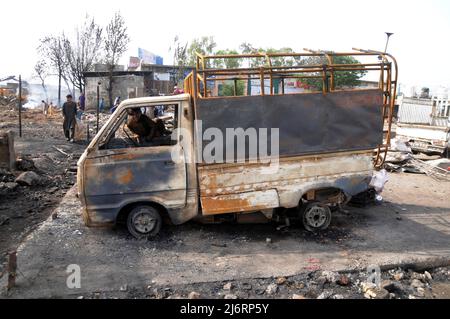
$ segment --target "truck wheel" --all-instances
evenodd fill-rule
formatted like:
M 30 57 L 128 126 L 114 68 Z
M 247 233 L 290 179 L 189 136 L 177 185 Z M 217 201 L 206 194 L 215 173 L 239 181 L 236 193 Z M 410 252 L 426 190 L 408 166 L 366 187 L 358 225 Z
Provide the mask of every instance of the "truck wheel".
M 131 235 L 138 239 L 142 239 L 152 237 L 158 234 L 161 228 L 162 224 L 162 219 L 158 211 L 153 207 L 145 205 L 139 205 L 131 210 L 127 218 L 127 228 Z
M 300 216 L 304 225 L 305 229 L 311 232 L 319 231 L 328 228 L 331 221 L 331 210 L 327 205 L 316 202 L 310 202 L 303 206 L 300 210 Z

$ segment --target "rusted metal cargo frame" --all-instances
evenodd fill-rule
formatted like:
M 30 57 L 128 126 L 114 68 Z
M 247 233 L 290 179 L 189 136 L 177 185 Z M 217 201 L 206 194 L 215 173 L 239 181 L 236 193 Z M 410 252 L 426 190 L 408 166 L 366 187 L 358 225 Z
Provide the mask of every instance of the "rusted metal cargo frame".
M 393 112 L 395 102 L 398 72 L 397 62 L 393 56 L 387 53 L 373 50 L 365 50 L 353 48 L 354 52 L 346 52 L 340 53 L 328 51 L 316 51 L 307 49 L 302 53 L 265 53 L 234 55 L 218 55 L 208 56 L 197 53 L 196 68 L 185 80 L 185 89 L 193 98 L 195 104 L 198 99 L 213 99 L 218 97 L 208 96 L 207 85 L 208 81 L 235 80 L 259 79 L 261 83 L 261 96 L 284 94 L 284 85 L 282 85 L 282 93 L 274 94 L 274 79 L 298 78 L 315 78 L 322 79 L 322 94 L 328 94 L 344 90 L 337 90 L 335 86 L 335 72 L 350 71 L 380 71 L 378 88 L 383 92 L 383 102 L 380 106 L 381 110 L 383 125 L 387 129 L 383 130 L 384 140 L 376 148 L 374 152 L 374 166 L 378 168 L 383 165 L 390 143 Z M 207 67 L 209 60 L 218 59 L 242 59 L 245 58 L 253 59 L 262 57 L 266 62 L 265 66 L 251 68 L 217 69 Z M 316 56 L 325 57 L 328 63 L 320 65 L 275 66 L 272 62 L 272 58 L 288 57 L 299 58 Z M 338 56 L 365 57 L 375 57 L 380 62 L 374 63 L 348 64 L 333 64 L 333 58 Z M 264 84 L 267 78 L 270 84 L 269 92 L 265 93 Z M 226 98 L 240 98 L 238 95 Z M 302 95 L 311 93 L 298 93 Z

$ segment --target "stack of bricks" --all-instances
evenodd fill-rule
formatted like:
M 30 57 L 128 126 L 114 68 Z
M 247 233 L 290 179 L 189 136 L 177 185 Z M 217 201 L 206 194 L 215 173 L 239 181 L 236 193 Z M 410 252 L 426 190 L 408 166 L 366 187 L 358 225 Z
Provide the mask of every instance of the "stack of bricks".
M 15 158 L 14 141 L 14 137 L 12 132 L 0 132 L 0 168 L 2 168 L 10 170 L 14 169 L 15 165 Z

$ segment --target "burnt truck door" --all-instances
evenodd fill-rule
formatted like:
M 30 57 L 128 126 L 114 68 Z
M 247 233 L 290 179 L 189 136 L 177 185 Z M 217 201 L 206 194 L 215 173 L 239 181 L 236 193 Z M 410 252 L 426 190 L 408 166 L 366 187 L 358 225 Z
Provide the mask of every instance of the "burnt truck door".
M 101 131 L 94 148 L 87 154 L 84 166 L 84 191 L 89 225 L 102 224 L 115 221 L 118 214 L 123 207 L 133 203 L 152 202 L 162 205 L 169 211 L 173 209 L 178 210 L 186 205 L 186 169 L 183 151 L 178 139 L 172 139 L 171 132 L 178 128 L 180 101 L 153 105 L 138 106 L 142 113 L 156 121 L 164 122 L 165 133 L 148 141 L 138 140 L 128 126 L 129 116 L 129 110 L 138 108 L 134 105 L 117 110 L 106 129 Z

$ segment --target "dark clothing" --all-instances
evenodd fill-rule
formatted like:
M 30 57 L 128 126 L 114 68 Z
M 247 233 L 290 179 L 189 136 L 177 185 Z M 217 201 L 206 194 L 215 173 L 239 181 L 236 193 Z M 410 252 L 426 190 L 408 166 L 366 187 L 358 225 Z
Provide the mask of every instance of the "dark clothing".
M 154 109 L 154 116 L 157 117 L 162 116 L 164 113 L 164 106 L 160 105 L 159 106 L 155 106 Z
M 74 138 L 75 129 L 76 121 L 77 108 L 76 103 L 72 101 L 73 102 L 66 102 L 63 104 L 62 111 L 64 119 L 63 127 L 66 138 L 70 139 Z
M 151 119 L 147 116 L 139 112 L 136 112 L 128 117 L 127 125 L 130 130 L 134 133 L 139 136 L 139 141 L 141 144 L 144 140 L 151 141 L 155 137 L 159 137 L 169 133 L 165 128 L 163 121 L 159 119 L 155 121 Z
M 83 111 L 85 110 L 85 97 L 84 95 L 80 95 L 79 98 L 79 102 L 80 110 Z

